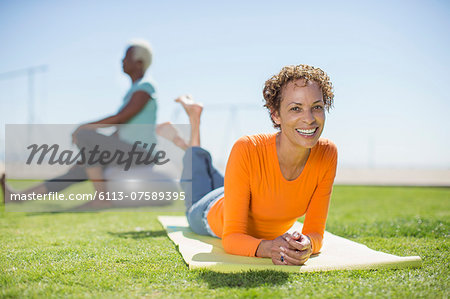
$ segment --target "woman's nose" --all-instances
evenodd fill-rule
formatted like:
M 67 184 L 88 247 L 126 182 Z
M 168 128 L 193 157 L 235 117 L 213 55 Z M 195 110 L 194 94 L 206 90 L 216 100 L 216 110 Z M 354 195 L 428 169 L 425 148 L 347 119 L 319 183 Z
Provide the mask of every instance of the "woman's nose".
M 305 123 L 310 124 L 314 123 L 315 119 L 311 111 L 306 111 L 304 115 L 303 120 Z

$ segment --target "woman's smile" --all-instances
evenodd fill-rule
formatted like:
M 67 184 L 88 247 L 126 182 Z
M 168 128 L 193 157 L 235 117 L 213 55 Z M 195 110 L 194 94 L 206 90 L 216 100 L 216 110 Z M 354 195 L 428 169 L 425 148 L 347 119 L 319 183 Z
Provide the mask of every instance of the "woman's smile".
M 309 138 L 314 138 L 316 133 L 318 132 L 318 127 L 314 127 L 316 128 L 308 129 L 296 129 L 296 130 L 302 137 Z

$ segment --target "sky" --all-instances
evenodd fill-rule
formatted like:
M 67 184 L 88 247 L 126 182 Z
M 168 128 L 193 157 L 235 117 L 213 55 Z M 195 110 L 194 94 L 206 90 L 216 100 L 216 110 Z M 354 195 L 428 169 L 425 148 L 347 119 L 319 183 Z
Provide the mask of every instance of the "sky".
M 153 49 L 153 62 L 147 74 L 156 82 L 158 94 L 158 122 L 170 121 L 182 124 L 188 121 L 173 99 L 188 92 L 205 105 L 202 126 L 202 145 L 211 152 L 219 167 L 223 167 L 233 142 L 243 135 L 274 131 L 267 113 L 262 106 L 262 89 L 265 81 L 285 65 L 308 64 L 322 68 L 329 74 L 335 88 L 335 108 L 328 114 L 323 136 L 336 143 L 339 153 L 339 167 L 439 168 L 450 169 L 450 128 L 448 87 L 450 63 L 450 3 L 446 1 L 236 1 L 218 2 L 214 1 L 0 1 L 0 79 L 1 161 L 5 141 L 4 126 L 11 123 L 76 124 L 98 119 L 116 113 L 130 84 L 129 78 L 122 73 L 121 62 L 128 41 L 135 38 L 148 39 Z M 40 66 L 34 73 L 31 91 L 28 72 L 10 72 Z M 30 106 L 30 92 L 35 103 Z

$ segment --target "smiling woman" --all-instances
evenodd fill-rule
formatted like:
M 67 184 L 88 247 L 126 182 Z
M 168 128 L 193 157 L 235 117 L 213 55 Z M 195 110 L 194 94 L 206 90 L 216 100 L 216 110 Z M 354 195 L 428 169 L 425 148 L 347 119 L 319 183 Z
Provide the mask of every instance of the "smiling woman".
M 187 215 L 191 229 L 198 234 L 209 235 L 221 238 L 225 249 L 228 253 L 246 256 L 269 257 L 276 265 L 300 265 L 305 263 L 311 255 L 319 252 L 321 248 L 332 188 L 336 172 L 337 160 L 337 151 L 335 145 L 330 141 L 320 138 L 325 122 L 325 111 L 332 107 L 334 95 L 329 77 L 322 70 L 307 65 L 285 66 L 279 73 L 266 81 L 263 94 L 274 126 L 280 130 L 275 134 L 261 134 L 241 137 L 235 144 L 231 152 L 226 169 L 225 177 L 221 176 L 212 165 L 210 154 L 200 146 L 200 118 L 202 111 L 202 105 L 193 101 L 190 96 L 182 96 L 175 101 L 181 103 L 189 117 L 191 124 L 191 138 L 189 143 L 184 142 L 170 123 L 166 123 L 159 127 L 158 134 L 169 139 L 186 151 L 184 169 L 182 181 L 185 186 Z M 306 214 L 302 232 L 286 233 L 297 220 Z

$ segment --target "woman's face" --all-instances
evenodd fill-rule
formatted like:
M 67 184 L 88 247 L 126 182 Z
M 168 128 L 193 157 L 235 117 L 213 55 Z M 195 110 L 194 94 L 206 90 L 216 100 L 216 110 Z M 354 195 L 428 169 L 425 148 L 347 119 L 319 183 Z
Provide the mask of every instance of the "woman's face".
M 273 113 L 273 118 L 275 122 L 281 126 L 281 132 L 291 144 L 305 148 L 311 148 L 315 146 L 323 130 L 325 121 L 325 112 L 322 91 L 319 84 L 314 81 L 310 81 L 305 85 L 305 79 L 299 79 L 288 83 L 283 88 L 281 94 L 281 100 L 279 112 Z
M 122 65 L 124 73 L 129 74 L 133 71 L 136 66 L 136 62 L 133 57 L 133 48 L 131 47 L 129 47 L 126 52 L 125 56 L 122 61 Z

